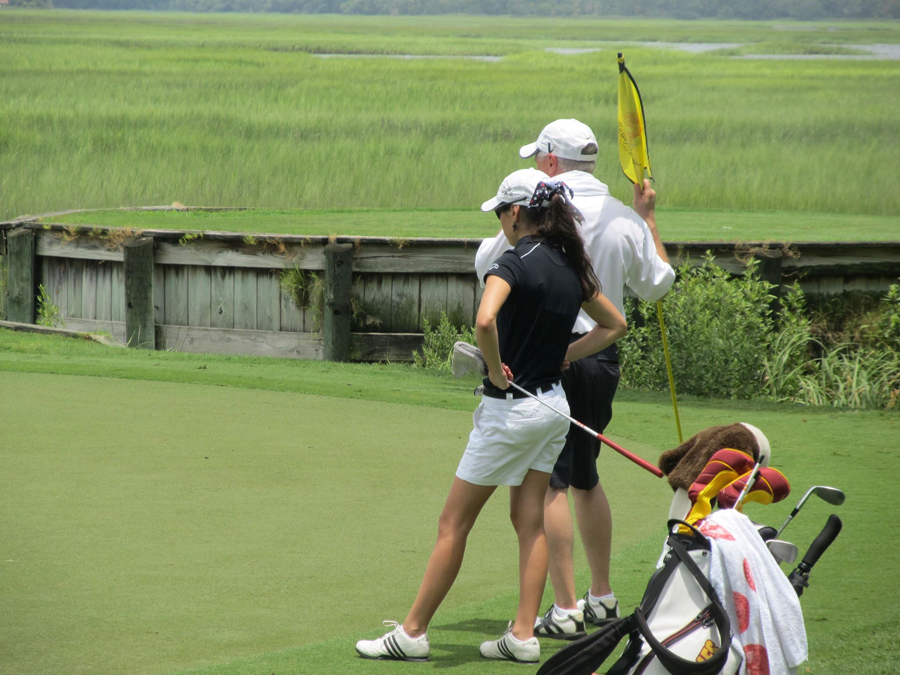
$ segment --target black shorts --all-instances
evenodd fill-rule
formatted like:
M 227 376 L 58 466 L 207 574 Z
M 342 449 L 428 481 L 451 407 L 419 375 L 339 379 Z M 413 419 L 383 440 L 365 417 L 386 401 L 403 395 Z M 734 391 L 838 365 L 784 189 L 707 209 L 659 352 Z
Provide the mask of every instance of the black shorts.
M 572 363 L 562 374 L 562 382 L 570 406 L 571 416 L 601 434 L 612 419 L 612 404 L 618 385 L 620 374 L 617 350 L 614 345 L 604 351 Z M 570 425 L 565 445 L 554 467 L 549 486 L 559 489 L 571 487 L 584 490 L 591 490 L 600 482 L 596 464 L 600 449 L 600 441 L 574 425 Z

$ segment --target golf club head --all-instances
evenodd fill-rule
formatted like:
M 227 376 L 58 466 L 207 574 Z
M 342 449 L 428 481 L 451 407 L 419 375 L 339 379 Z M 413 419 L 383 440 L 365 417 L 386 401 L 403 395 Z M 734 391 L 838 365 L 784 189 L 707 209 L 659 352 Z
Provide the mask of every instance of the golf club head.
M 461 377 L 470 372 L 484 376 L 487 375 L 488 370 L 486 362 L 478 348 L 465 342 L 457 341 L 453 346 L 451 356 L 451 369 L 454 377 Z
M 841 505 L 845 500 L 845 495 L 843 491 L 837 488 L 826 486 L 813 486 L 806 492 L 778 531 L 776 537 L 781 534 L 790 522 L 797 514 L 801 509 L 810 496 L 814 494 L 832 505 Z
M 798 511 L 809 498 L 812 495 L 816 495 L 828 503 L 835 505 L 841 505 L 845 499 L 845 494 L 839 489 L 827 486 L 813 486 L 806 492 L 795 509 Z
M 778 564 L 785 562 L 791 564 L 796 560 L 798 553 L 798 549 L 795 544 L 782 540 L 773 539 L 768 541 L 766 545 L 769 550 Z
M 815 486 L 813 489 L 816 495 L 828 503 L 834 505 L 842 505 L 845 500 L 845 495 L 843 491 L 837 488 L 825 486 Z

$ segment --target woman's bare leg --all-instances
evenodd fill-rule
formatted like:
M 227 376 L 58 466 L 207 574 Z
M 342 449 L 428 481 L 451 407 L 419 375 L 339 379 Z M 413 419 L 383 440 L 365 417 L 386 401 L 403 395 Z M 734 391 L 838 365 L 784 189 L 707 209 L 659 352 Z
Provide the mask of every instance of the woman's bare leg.
M 510 488 L 510 514 L 519 542 L 520 594 L 518 610 L 513 628 L 513 635 L 520 640 L 526 640 L 533 637 L 534 623 L 539 612 L 547 577 L 548 567 L 548 550 L 543 524 L 545 494 L 549 485 L 550 473 L 529 470 L 524 479 L 522 485 Z
M 457 577 L 464 555 L 467 537 L 484 505 L 495 490 L 497 486 L 478 486 L 455 477 L 439 521 L 438 539 L 428 563 L 424 577 L 415 601 L 403 623 L 404 631 L 411 637 L 418 637 L 426 632 L 429 623 Z

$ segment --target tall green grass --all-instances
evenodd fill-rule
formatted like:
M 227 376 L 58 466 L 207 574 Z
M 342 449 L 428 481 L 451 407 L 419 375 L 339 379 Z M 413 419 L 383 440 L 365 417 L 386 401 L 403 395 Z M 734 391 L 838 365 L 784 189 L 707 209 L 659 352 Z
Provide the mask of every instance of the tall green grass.
M 501 176 L 524 165 L 515 152 L 553 118 L 573 115 L 594 126 L 602 150 L 597 173 L 627 200 L 630 190 L 617 165 L 615 46 L 605 44 L 599 53 L 563 56 L 542 51 L 545 46 L 627 38 L 740 39 L 742 25 L 713 23 L 512 20 L 454 17 L 445 20 L 165 15 L 17 11 L 0 14 L 0 118 L 0 217 L 69 208 L 171 203 L 315 208 L 473 208 L 494 190 Z M 884 215 L 900 213 L 900 193 L 893 190 L 892 177 L 900 168 L 897 107 L 900 64 L 893 62 L 757 62 L 634 47 L 626 52 L 645 99 L 652 156 L 662 206 L 703 209 L 809 211 Z M 304 51 L 507 54 L 497 63 L 466 60 L 320 59 Z M 884 41 L 897 41 L 895 25 L 848 24 L 835 34 L 810 32 L 810 39 L 861 40 L 866 31 Z M 774 25 L 746 24 L 747 39 L 772 37 Z

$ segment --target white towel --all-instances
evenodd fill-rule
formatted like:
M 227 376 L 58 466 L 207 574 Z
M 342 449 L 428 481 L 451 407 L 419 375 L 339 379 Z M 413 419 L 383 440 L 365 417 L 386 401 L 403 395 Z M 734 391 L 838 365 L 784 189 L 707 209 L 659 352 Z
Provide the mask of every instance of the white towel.
M 798 666 L 808 659 L 807 641 L 801 608 L 797 595 L 757 532 L 756 528 L 745 515 L 730 509 L 723 509 L 715 512 L 699 523 L 699 530 L 709 538 L 712 548 L 710 580 L 729 614 L 735 639 L 740 646 L 745 658 L 740 670 L 741 675 L 764 673 L 775 675 L 795 675 Z

